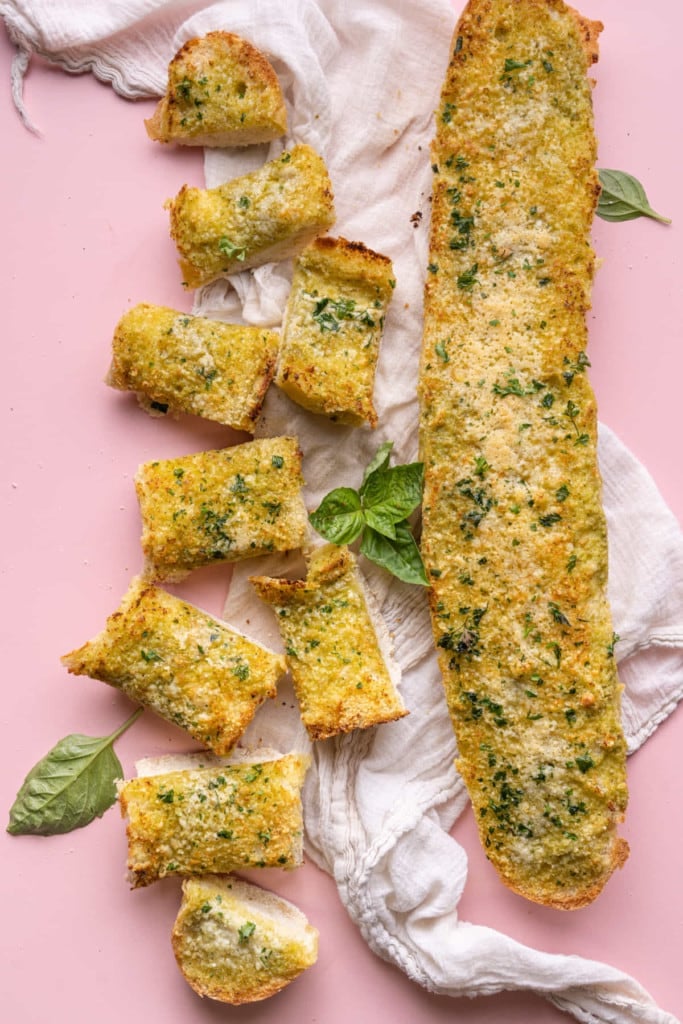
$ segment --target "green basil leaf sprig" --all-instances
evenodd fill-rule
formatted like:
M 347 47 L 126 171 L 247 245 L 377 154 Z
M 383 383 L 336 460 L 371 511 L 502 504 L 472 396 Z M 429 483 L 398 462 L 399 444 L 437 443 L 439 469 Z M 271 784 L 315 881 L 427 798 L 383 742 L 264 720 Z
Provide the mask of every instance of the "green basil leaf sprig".
M 66 833 L 85 826 L 105 812 L 116 800 L 116 781 L 123 778 L 122 767 L 112 745 L 141 715 L 143 708 L 139 708 L 116 730 L 106 737 L 92 737 L 80 734 L 69 734 L 58 742 L 31 770 L 24 781 L 11 808 L 7 831 L 13 835 L 33 834 L 45 836 Z
M 393 467 L 389 466 L 393 442 L 385 442 L 378 450 L 366 470 L 360 488 L 340 487 L 329 492 L 309 518 L 313 528 L 327 540 L 338 545 L 349 544 L 361 537 L 360 551 L 366 557 L 405 582 L 426 586 L 428 582 L 418 547 L 412 534 L 407 518 L 421 503 L 424 478 L 423 463 L 417 462 Z
M 625 221 L 645 216 L 670 225 L 671 220 L 658 213 L 650 206 L 644 187 L 635 177 L 626 172 L 612 169 L 599 169 L 598 173 L 601 185 L 601 191 L 596 211 L 597 215 L 606 221 L 615 222 Z

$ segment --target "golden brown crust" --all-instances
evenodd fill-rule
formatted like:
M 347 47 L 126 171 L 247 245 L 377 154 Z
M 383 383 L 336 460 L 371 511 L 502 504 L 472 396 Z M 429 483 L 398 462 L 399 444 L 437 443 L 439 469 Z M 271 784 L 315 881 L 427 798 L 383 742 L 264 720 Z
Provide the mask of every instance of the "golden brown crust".
M 164 143 L 200 146 L 241 146 L 271 141 L 287 132 L 287 116 L 280 83 L 272 66 L 263 53 L 246 40 L 230 32 L 215 31 L 186 42 L 174 57 L 169 66 L 167 91 L 150 119 L 144 122 L 150 139 Z
M 626 807 L 625 744 L 620 721 L 620 691 L 613 654 L 613 633 L 606 593 L 607 541 L 596 456 L 597 415 L 594 396 L 586 375 L 586 315 L 594 269 L 589 230 L 598 192 L 590 88 L 585 71 L 595 52 L 598 25 L 579 22 L 560 0 L 470 0 L 457 27 L 437 120 L 430 265 L 425 292 L 425 328 L 420 379 L 422 456 L 425 463 L 422 551 L 432 580 L 432 619 L 447 700 L 459 747 L 457 766 L 470 792 L 483 847 L 505 883 L 520 896 L 566 910 L 591 902 L 627 855 L 627 845 L 616 833 Z

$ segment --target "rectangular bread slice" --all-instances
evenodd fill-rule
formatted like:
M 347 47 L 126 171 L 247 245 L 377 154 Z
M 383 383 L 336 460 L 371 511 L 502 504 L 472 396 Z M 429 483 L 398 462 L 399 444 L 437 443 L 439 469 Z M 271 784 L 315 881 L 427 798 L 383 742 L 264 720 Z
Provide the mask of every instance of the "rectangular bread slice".
M 367 248 L 361 243 L 339 238 L 322 237 L 312 242 L 296 260 L 292 285 L 284 320 L 276 383 L 294 401 L 305 408 L 341 423 L 357 426 L 365 422 L 374 428 L 378 420 L 373 401 L 374 381 L 387 308 L 393 293 L 393 267 L 388 258 Z
M 233 447 L 143 464 L 138 471 L 135 482 L 143 523 L 142 546 L 146 561 L 145 578 L 153 581 L 180 580 L 192 570 L 217 561 L 234 561 L 276 551 L 287 551 L 301 546 L 307 529 L 307 517 L 302 495 L 301 453 L 296 439 L 287 436 L 255 440 Z
M 197 288 L 219 278 L 270 262 L 283 260 L 296 255 L 317 236 L 324 233 L 335 221 L 332 187 L 323 159 L 308 145 L 297 145 L 254 171 L 209 190 L 184 186 L 175 198 L 166 204 L 170 211 L 170 232 L 178 251 L 184 286 Z
M 191 736 L 217 754 L 228 754 L 244 731 L 262 702 L 275 696 L 278 679 L 287 670 L 284 658 L 265 649 L 223 623 L 163 590 L 136 578 L 132 582 L 117 611 L 108 618 L 105 629 L 92 640 L 61 658 L 62 662 L 71 673 L 98 679 L 116 687 L 174 724 L 186 729 Z
M 112 343 L 112 362 L 106 381 L 112 388 L 136 392 L 145 410 L 159 414 L 167 412 L 195 414 L 233 428 L 251 433 L 274 373 L 279 343 L 278 333 L 257 327 L 234 324 L 191 315 L 148 303 L 140 303 L 126 313 L 117 324 Z
M 298 908 L 277 894 L 234 876 L 206 876 L 184 879 L 182 903 L 172 932 L 172 945 L 179 968 L 188 983 L 199 995 L 236 1005 L 268 998 L 278 992 L 316 962 L 318 949 L 318 933 Z
M 240 146 L 268 142 L 284 134 L 287 127 L 287 115 L 281 87 L 275 71 L 265 55 L 245 39 L 226 31 L 212 31 L 201 37 L 187 40 L 169 63 L 167 88 L 152 117 L 145 121 L 148 136 L 155 141 L 185 145 L 217 147 Z
M 128 869 L 133 888 L 142 887 L 168 875 L 184 876 L 228 873 L 235 870 L 258 867 L 278 867 L 290 869 L 301 865 L 303 858 L 303 829 L 301 789 L 310 760 L 306 755 L 292 753 L 272 759 L 265 752 L 236 763 L 201 757 L 171 759 L 172 764 L 185 766 L 123 781 L 118 788 L 122 815 L 128 818 Z
M 276 579 L 268 577 L 251 577 L 251 582 L 260 598 L 272 606 L 275 611 L 304 725 L 311 739 L 318 740 L 400 718 L 407 712 L 397 688 L 400 678 L 400 669 L 391 656 L 390 641 L 378 614 L 371 615 L 370 604 L 353 555 L 347 548 L 329 544 L 313 550 L 308 557 L 308 572 L 305 580 Z
M 629 849 L 616 832 L 626 806 L 625 743 L 620 720 L 620 690 L 613 653 L 613 629 L 607 598 L 607 542 L 596 450 L 596 405 L 587 376 L 586 323 L 594 265 L 589 233 L 598 190 L 590 85 L 586 73 L 599 27 L 581 21 L 561 0 L 470 0 L 457 27 L 437 120 L 430 257 L 420 384 L 421 416 L 420 441 L 425 468 L 423 556 L 431 582 L 433 628 L 459 751 L 457 766 L 468 787 L 485 851 L 507 885 L 530 900 L 561 908 L 580 907 L 595 898 Z

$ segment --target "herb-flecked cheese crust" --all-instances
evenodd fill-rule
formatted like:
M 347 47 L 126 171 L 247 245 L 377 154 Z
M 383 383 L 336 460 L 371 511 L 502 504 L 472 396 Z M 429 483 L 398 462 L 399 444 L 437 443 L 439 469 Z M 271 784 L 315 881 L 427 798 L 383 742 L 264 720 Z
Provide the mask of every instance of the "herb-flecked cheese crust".
M 432 620 L 448 704 L 459 747 L 458 768 L 468 787 L 485 851 L 508 887 L 533 901 L 569 910 L 593 901 L 629 850 L 616 831 L 627 804 L 625 754 L 611 617 L 607 601 L 607 540 L 596 454 L 596 405 L 586 374 L 586 314 L 594 268 L 589 232 L 599 186 L 594 166 L 596 148 L 587 63 L 596 58 L 595 41 L 600 25 L 583 22 L 559 0 L 470 0 L 457 27 L 439 109 L 433 153 L 433 213 L 420 384 L 422 457 L 425 464 L 423 556 L 431 581 Z
M 258 867 L 278 867 L 290 869 L 301 865 L 303 857 L 303 824 L 300 792 L 310 760 L 306 755 L 288 754 L 276 760 L 180 770 L 128 780 L 119 786 L 119 799 L 122 815 L 128 818 L 128 869 L 133 888 L 145 886 L 167 875 L 189 876 L 210 873 L 228 873 L 234 870 Z
M 179 312 L 170 308 L 142 303 L 129 310 L 117 324 L 112 343 L 112 362 L 106 382 L 116 389 L 137 392 L 143 406 L 149 412 L 160 414 L 167 412 L 195 414 L 238 430 L 252 433 L 275 369 L 279 340 L 278 333 L 257 327 L 232 324 Z
M 208 876 L 183 880 L 182 903 L 172 931 L 172 947 L 179 967 L 185 979 L 199 995 L 235 1005 L 262 1000 L 280 991 L 317 961 L 318 933 L 300 910 L 287 900 L 254 884 L 235 877 Z
M 279 261 L 295 256 L 310 242 L 333 224 L 335 217 L 331 182 L 323 159 L 308 145 L 297 145 L 254 171 L 211 189 L 184 186 L 175 198 L 166 204 L 170 211 L 170 233 L 177 247 L 184 286 L 196 288 L 226 276 L 273 261 Z
M 373 402 L 374 381 L 387 308 L 393 293 L 393 268 L 389 258 L 369 249 L 361 243 L 339 238 L 324 237 L 314 240 L 296 260 L 292 285 L 285 315 L 276 383 L 293 400 L 308 410 L 325 415 L 338 422 L 357 426 L 366 422 L 375 427 L 378 419 Z
M 292 580 L 252 576 L 251 581 L 259 597 L 275 609 L 303 722 L 311 739 L 316 740 L 398 719 L 408 713 L 397 689 L 397 670 L 390 671 L 387 644 L 382 645 L 375 628 L 354 556 L 348 549 L 329 544 L 313 550 L 309 555 L 306 580 Z
M 166 592 L 137 578 L 132 582 L 118 610 L 108 618 L 105 629 L 92 640 L 61 658 L 68 671 L 109 683 L 181 728 L 218 755 L 228 754 L 246 728 L 260 704 L 275 696 L 278 679 L 287 671 L 284 658 L 269 651 L 212 617 Z
M 182 579 L 192 570 L 217 561 L 235 561 L 276 551 L 286 551 L 300 547 L 306 534 L 307 516 L 301 492 L 303 481 L 301 469 L 302 454 L 295 438 L 277 437 L 250 441 L 234 447 L 143 464 L 138 471 L 135 482 L 143 524 L 142 547 L 146 562 L 144 578 L 154 581 Z
M 169 63 L 167 90 L 151 118 L 144 122 L 149 138 L 164 143 L 216 147 L 240 146 L 268 142 L 286 133 L 287 115 L 281 87 L 275 71 L 265 55 L 246 40 L 229 32 L 215 31 L 187 41 Z

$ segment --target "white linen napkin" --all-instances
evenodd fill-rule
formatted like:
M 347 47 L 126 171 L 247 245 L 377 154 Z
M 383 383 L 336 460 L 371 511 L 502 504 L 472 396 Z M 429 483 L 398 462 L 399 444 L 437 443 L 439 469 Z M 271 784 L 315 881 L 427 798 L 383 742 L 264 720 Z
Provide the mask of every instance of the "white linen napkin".
M 334 0 L 129 1 L 116 4 L 79 0 L 0 0 L 0 11 L 19 50 L 12 72 L 15 101 L 27 122 L 20 87 L 32 51 L 74 71 L 91 70 L 127 98 L 161 94 L 169 58 L 186 39 L 218 27 L 239 33 L 269 54 L 285 88 L 291 127 L 286 143 L 307 141 L 325 156 L 336 192 L 337 232 L 391 256 L 398 285 L 389 312 L 377 380 L 378 431 L 340 427 L 304 412 L 271 388 L 259 426 L 259 434 L 297 433 L 305 454 L 306 498 L 310 509 L 335 485 L 358 485 L 364 466 L 383 439 L 394 441 L 397 462 L 414 459 L 417 446 L 416 382 L 420 343 L 423 278 L 427 259 L 430 178 L 429 147 L 442 76 L 446 67 L 455 14 L 447 0 L 423 0 L 420 4 L 389 0 L 341 4 Z M 457 908 L 467 875 L 466 853 L 447 833 L 467 803 L 464 786 L 452 767 L 456 751 L 434 653 L 424 593 L 366 565 L 369 581 L 395 639 L 396 655 L 403 669 L 402 693 L 412 714 L 395 723 L 317 744 L 304 794 L 308 853 L 336 879 L 342 900 L 372 949 L 426 988 L 441 994 L 476 996 L 516 989 L 533 990 L 584 1022 L 676 1024 L 633 979 L 612 967 L 576 956 L 551 955 L 531 949 L 494 930 L 460 921 Z M 599 452 L 610 541 L 610 591 L 615 627 L 621 638 L 616 650 L 625 691 L 622 715 L 630 751 L 637 749 L 683 696 L 683 537 L 649 475 L 608 429 L 601 427 Z M 207 287 L 196 295 L 195 311 L 221 318 L 277 326 L 287 297 L 291 267 L 270 265 Z M 268 559 L 235 567 L 225 617 L 265 643 L 280 645 L 273 615 L 253 595 L 246 577 L 263 571 L 275 575 L 289 560 Z M 286 747 L 310 748 L 297 712 L 277 701 L 261 708 L 246 738 Z M 206 179 L 209 186 L 256 166 L 283 146 L 281 142 L 244 151 L 206 151 Z

